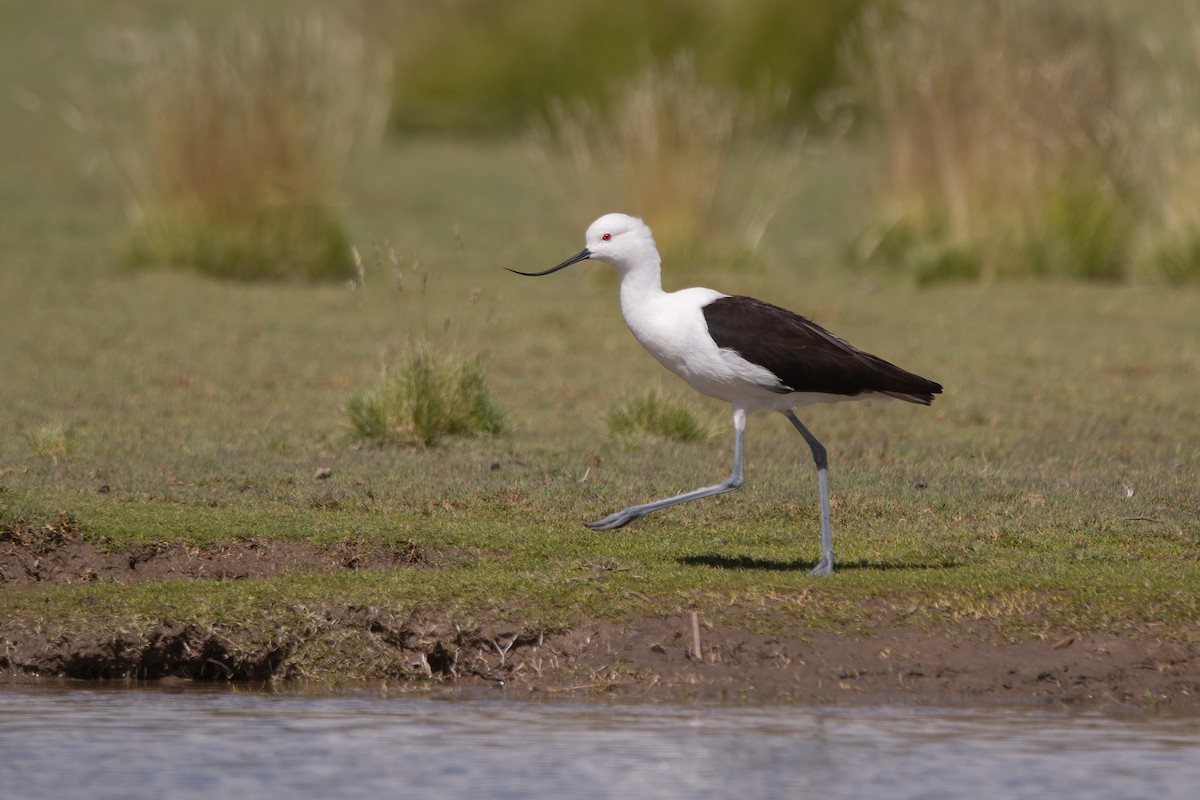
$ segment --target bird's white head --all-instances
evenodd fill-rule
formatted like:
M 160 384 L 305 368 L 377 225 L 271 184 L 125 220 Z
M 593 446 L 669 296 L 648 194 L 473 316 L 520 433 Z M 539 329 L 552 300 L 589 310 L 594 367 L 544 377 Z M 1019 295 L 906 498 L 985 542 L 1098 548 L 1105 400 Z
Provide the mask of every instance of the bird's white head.
M 522 275 L 537 276 L 550 274 L 585 259 L 595 259 L 613 265 L 623 274 L 633 271 L 651 271 L 656 275 L 660 266 L 660 258 L 650 229 L 640 218 L 618 213 L 610 213 L 599 218 L 588 228 L 585 239 L 587 247 L 574 256 L 549 270 L 533 273 L 508 270 Z
M 650 229 L 640 218 L 618 213 L 611 213 L 598 218 L 588 229 L 585 240 L 591 258 L 602 261 L 616 267 L 623 272 L 643 264 L 652 264 L 657 267 L 659 263 L 659 255 Z

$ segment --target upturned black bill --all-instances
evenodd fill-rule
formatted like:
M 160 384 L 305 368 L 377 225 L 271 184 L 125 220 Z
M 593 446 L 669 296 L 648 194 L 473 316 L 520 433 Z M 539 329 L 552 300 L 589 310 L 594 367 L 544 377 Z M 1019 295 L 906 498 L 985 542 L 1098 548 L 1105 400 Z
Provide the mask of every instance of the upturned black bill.
M 575 255 L 554 267 L 541 272 L 523 272 L 507 268 L 511 272 L 521 275 L 530 276 L 543 276 L 553 273 L 582 260 L 590 259 L 592 253 L 586 248 Z

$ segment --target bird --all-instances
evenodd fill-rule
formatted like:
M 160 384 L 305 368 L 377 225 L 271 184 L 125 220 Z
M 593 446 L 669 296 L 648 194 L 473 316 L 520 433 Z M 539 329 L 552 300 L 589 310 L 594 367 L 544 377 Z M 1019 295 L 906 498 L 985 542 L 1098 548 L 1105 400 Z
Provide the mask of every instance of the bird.
M 603 262 L 618 270 L 621 314 L 634 337 L 660 364 L 701 394 L 730 403 L 735 437 L 732 471 L 723 482 L 659 500 L 634 505 L 584 525 L 599 532 L 617 529 L 651 513 L 686 502 L 734 491 L 744 484 L 744 434 L 748 414 L 764 409 L 782 413 L 808 445 L 817 470 L 822 552 L 810 575 L 831 575 L 834 562 L 829 506 L 827 450 L 794 412 L 805 405 L 874 397 L 892 398 L 928 406 L 943 386 L 859 349 L 805 317 L 761 300 L 698 287 L 669 292 L 662 288 L 661 259 L 650 228 L 638 217 L 613 212 L 596 219 L 586 231 L 584 249 L 559 264 L 541 272 L 508 271 L 533 278 L 548 275 L 588 259 Z

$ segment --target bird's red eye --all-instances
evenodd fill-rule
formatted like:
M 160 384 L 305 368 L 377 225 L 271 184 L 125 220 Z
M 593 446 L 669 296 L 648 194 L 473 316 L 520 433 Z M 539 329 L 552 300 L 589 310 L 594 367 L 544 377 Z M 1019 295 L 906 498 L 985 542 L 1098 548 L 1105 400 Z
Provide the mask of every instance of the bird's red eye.
M 612 237 L 613 236 L 609 233 L 604 233 L 601 237 L 603 241 L 610 241 Z

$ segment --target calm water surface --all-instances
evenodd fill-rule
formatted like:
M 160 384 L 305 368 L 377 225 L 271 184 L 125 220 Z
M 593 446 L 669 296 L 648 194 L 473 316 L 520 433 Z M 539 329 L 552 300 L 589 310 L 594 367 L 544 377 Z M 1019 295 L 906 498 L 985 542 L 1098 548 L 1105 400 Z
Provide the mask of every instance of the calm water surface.
M 441 700 L 356 695 L 331 697 L 277 696 L 248 692 L 0 688 L 0 799 L 17 800 L 88 798 L 450 798 L 749 798 L 753 797 L 888 798 L 1156 798 L 1200 798 L 1200 716 L 1077 714 L 1044 710 L 938 709 L 895 706 L 839 708 L 554 704 L 501 699 Z

